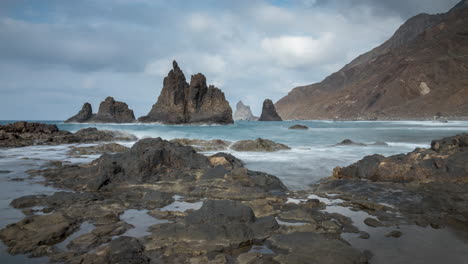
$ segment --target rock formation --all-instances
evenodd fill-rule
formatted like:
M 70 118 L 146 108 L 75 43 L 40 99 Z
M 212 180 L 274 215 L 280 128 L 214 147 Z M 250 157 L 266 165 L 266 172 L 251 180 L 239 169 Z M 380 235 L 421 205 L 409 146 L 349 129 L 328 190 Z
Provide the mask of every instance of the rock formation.
M 90 103 L 86 102 L 82 107 L 82 109 L 74 116 L 66 120 L 65 123 L 81 123 L 86 122 L 92 119 L 94 115 L 93 115 L 92 111 L 92 107 Z
M 422 14 L 415 16 L 402 25 L 391 38 L 380 46 L 360 56 L 337 72 L 332 74 L 319 83 L 295 88 L 275 104 L 278 112 L 284 119 L 371 119 L 376 118 L 383 119 L 418 118 L 431 119 L 438 111 L 447 117 L 459 117 L 468 116 L 468 55 L 468 34 L 466 27 L 468 20 L 468 1 L 464 0 L 447 13 L 434 15 Z
M 405 182 L 416 182 L 420 183 L 435 182 L 455 182 L 464 183 L 468 182 L 468 169 L 465 164 L 468 159 L 468 134 L 464 134 L 456 136 L 445 138 L 441 140 L 436 140 L 431 143 L 431 149 L 422 149 L 418 148 L 407 154 L 403 154 L 386 157 L 377 154 L 366 157 L 356 163 L 344 168 L 337 167 L 334 171 L 334 177 L 340 179 L 365 179 L 374 181 Z
M 254 121 L 258 120 L 258 117 L 255 117 L 252 113 L 250 106 L 244 105 L 242 101 L 239 101 L 236 106 L 236 110 L 234 114 L 234 120 L 238 121 Z
M 219 89 L 211 85 L 207 87 L 205 75 L 199 73 L 191 76 L 190 84 L 188 84 L 182 71 L 179 67 L 176 61 L 173 61 L 173 68 L 163 82 L 163 88 L 156 104 L 154 104 L 148 115 L 139 118 L 139 122 L 160 122 L 170 124 L 201 123 L 207 123 L 226 124 L 233 123 L 232 114 L 232 110 L 225 98 L 224 93 Z
M 291 148 L 286 145 L 274 142 L 270 140 L 259 138 L 255 139 L 257 140 L 244 140 L 238 141 L 231 145 L 230 149 L 237 151 L 261 152 L 273 152 L 281 150 L 287 150 Z
M 298 125 L 294 125 L 288 128 L 288 129 L 297 130 L 306 130 L 310 129 L 308 127 L 303 125 L 297 124 Z
M 135 117 L 133 111 L 134 110 L 129 109 L 127 104 L 122 102 L 115 101 L 114 98 L 109 96 L 100 104 L 99 110 L 95 117 L 91 120 L 94 122 L 103 123 L 130 123 L 135 121 Z
M 118 140 L 127 141 L 132 141 L 137 139 L 135 136 L 116 131 L 99 130 L 95 128 L 88 128 L 82 129 L 74 133 L 58 129 L 56 125 L 51 125 L 39 123 L 19 122 L 5 125 L 0 125 L 0 147 L 20 147 L 34 145 L 52 145 L 78 143 L 89 143 L 93 142 Z
M 74 123 L 72 122 L 81 123 L 87 122 L 92 123 L 130 123 L 135 122 L 135 118 L 133 110 L 129 109 L 127 104 L 119 101 L 115 101 L 114 98 L 109 96 L 105 100 L 101 102 L 98 113 L 93 115 L 91 106 L 89 103 L 85 103 L 82 108 L 78 114 L 66 120 L 65 123 Z
M 281 117 L 279 116 L 273 103 L 270 99 L 266 99 L 263 104 L 262 113 L 259 119 L 259 121 L 282 121 Z

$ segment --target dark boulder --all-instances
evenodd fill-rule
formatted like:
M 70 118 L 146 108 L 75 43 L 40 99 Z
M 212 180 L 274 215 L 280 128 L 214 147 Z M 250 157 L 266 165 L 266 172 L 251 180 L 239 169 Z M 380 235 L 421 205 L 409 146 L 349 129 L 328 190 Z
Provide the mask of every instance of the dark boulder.
M 310 129 L 306 126 L 297 124 L 298 125 L 296 125 L 289 127 L 289 129 L 302 130 L 306 130 Z
M 139 118 L 139 122 L 159 122 L 171 124 L 196 123 L 211 123 L 226 124 L 233 123 L 232 114 L 232 110 L 222 91 L 214 86 L 207 86 L 205 76 L 200 73 L 192 76 L 190 84 L 188 84 L 182 71 L 179 67 L 176 61 L 173 61 L 173 68 L 164 79 L 163 88 L 156 104 L 154 104 L 148 115 Z
M 270 99 L 266 99 L 263 103 L 262 113 L 259 119 L 259 121 L 282 121 L 281 117 L 279 116 L 273 103 Z
M 267 139 L 258 138 L 254 140 L 244 140 L 238 141 L 231 145 L 230 149 L 237 151 L 241 151 L 262 152 L 273 152 L 281 150 L 287 150 L 291 148 L 281 143 L 277 143 Z

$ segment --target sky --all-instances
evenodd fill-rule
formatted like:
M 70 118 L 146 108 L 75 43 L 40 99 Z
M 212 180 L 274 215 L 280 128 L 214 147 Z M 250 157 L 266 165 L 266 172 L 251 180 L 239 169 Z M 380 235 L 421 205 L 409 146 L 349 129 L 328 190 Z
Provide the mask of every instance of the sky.
M 77 113 L 84 102 L 90 102 L 96 113 L 100 102 L 108 96 L 127 103 L 137 117 L 147 114 L 159 96 L 164 78 L 172 67 L 172 60 L 176 60 L 189 81 L 191 74 L 204 73 L 209 83 L 223 90 L 233 109 L 239 100 L 250 106 L 256 115 L 260 114 L 263 100 L 267 98 L 277 101 L 295 87 L 319 82 L 348 63 L 357 56 L 379 45 L 389 38 L 405 20 L 420 13 L 439 13 L 448 11 L 458 0 L 245 0 L 88 0 L 74 1 L 52 0 L 0 0 L 0 120 L 63 120 Z

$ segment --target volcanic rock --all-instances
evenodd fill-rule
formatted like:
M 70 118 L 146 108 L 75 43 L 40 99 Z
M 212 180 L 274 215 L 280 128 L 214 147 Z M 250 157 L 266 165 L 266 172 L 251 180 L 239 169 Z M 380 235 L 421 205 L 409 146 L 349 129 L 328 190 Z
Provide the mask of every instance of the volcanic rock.
M 85 128 L 73 133 L 67 131 L 59 130 L 57 126 L 39 123 L 19 122 L 5 125 L 0 125 L 0 147 L 20 147 L 34 145 L 52 145 L 78 143 L 89 143 L 101 141 L 111 141 L 116 140 L 129 141 L 136 140 L 135 136 L 121 132 L 116 131 L 98 130 L 95 128 Z
M 232 143 L 232 142 L 219 139 L 206 140 L 198 139 L 177 138 L 170 141 L 172 142 L 176 142 L 182 145 L 187 146 L 192 146 L 195 150 L 199 152 L 214 151 L 219 151 L 226 150 Z
M 306 126 L 297 124 L 298 125 L 296 125 L 289 127 L 289 129 L 302 130 L 306 130 L 310 129 Z
M 119 101 L 115 101 L 114 98 L 109 96 L 105 100 L 101 102 L 98 113 L 96 114 L 92 114 L 92 109 L 90 103 L 85 103 L 79 113 L 65 121 L 65 123 L 75 122 L 80 123 L 88 122 L 91 123 L 130 123 L 135 122 L 135 118 L 133 110 L 129 109 L 127 104 Z
M 275 107 L 273 103 L 270 99 L 266 99 L 263 103 L 262 113 L 259 119 L 259 121 L 282 121 L 281 117 L 280 117 L 276 111 Z
M 154 104 L 148 115 L 139 118 L 139 122 L 159 122 L 171 124 L 198 123 L 205 123 L 228 124 L 233 123 L 232 114 L 232 110 L 225 98 L 224 93 L 219 89 L 211 85 L 208 87 L 206 83 L 206 79 L 204 75 L 200 73 L 191 76 L 190 84 L 188 84 L 182 71 L 179 67 L 176 61 L 173 61 L 173 68 L 164 79 L 163 88 L 156 104 Z
M 416 182 L 420 183 L 435 182 L 455 182 L 464 183 L 468 182 L 468 169 L 465 164 L 468 159 L 468 143 L 468 134 L 460 134 L 462 135 L 444 138 L 442 140 L 432 141 L 432 149 L 424 149 L 418 148 L 407 154 L 402 154 L 386 157 L 377 154 L 365 157 L 361 160 L 347 167 L 342 168 L 338 167 L 334 169 L 334 177 L 340 179 L 366 179 L 374 181 L 407 182 Z
M 273 152 L 281 150 L 287 150 L 291 148 L 283 144 L 274 142 L 270 140 L 259 138 L 258 138 L 254 140 L 244 140 L 238 141 L 231 145 L 230 149 L 237 151 L 242 151 L 263 152 Z
M 90 121 L 98 123 L 128 123 L 135 122 L 135 118 L 133 110 L 129 109 L 127 104 L 119 101 L 115 101 L 114 98 L 109 96 L 102 102 L 101 102 L 98 113 L 93 117 Z
M 254 121 L 258 120 L 258 117 L 255 117 L 252 113 L 250 106 L 244 105 L 242 101 L 239 101 L 236 106 L 236 110 L 234 114 L 234 120 L 237 121 Z
M 93 118 L 94 116 L 92 112 L 92 107 L 90 103 L 86 102 L 82 107 L 82 109 L 74 116 L 66 120 L 65 123 L 80 123 L 87 122 Z

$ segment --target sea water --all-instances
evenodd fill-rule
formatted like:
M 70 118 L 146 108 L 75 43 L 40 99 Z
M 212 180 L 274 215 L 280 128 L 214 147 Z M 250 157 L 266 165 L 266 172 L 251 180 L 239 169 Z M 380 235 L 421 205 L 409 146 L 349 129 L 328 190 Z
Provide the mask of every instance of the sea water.
M 226 150 L 244 161 L 247 168 L 269 173 L 277 176 L 291 189 L 306 189 L 310 185 L 325 177 L 331 176 L 334 167 L 348 165 L 361 159 L 366 155 L 379 154 L 386 156 L 409 152 L 418 147 L 429 147 L 431 140 L 468 132 L 468 121 L 451 121 L 447 123 L 434 123 L 430 121 L 318 121 L 251 122 L 237 122 L 231 125 L 172 125 L 150 124 L 66 124 L 60 121 L 36 121 L 56 125 L 61 129 L 73 132 L 86 127 L 95 127 L 99 129 L 116 130 L 133 134 L 140 139 L 148 137 L 160 137 L 164 139 L 184 138 L 203 139 L 220 139 L 232 141 L 261 138 L 268 139 L 291 146 L 291 150 L 268 153 L 256 152 L 238 152 Z M 41 178 L 29 179 L 26 171 L 39 168 L 51 160 L 63 160 L 74 163 L 81 162 L 88 162 L 97 157 L 72 158 L 65 155 L 71 145 L 62 145 L 58 146 L 33 146 L 0 150 L 0 229 L 25 217 L 20 210 L 10 208 L 9 203 L 14 199 L 29 194 L 50 194 L 60 190 L 37 183 Z M 0 263 L 46 263 L 48 258 L 29 259 L 22 255 L 12 256 L 5 252 L 6 246 L 0 243 Z M 387 263 L 382 257 L 401 253 L 390 251 L 395 247 L 387 245 L 380 250 L 373 248 L 375 254 L 372 263 Z M 466 243 L 453 238 L 453 233 L 444 229 L 443 234 L 446 238 L 444 244 L 466 249 Z M 350 139 L 356 142 L 370 144 L 367 146 L 334 146 L 345 139 Z M 308 126 L 309 130 L 289 130 L 288 128 L 296 123 Z M 349 239 L 355 247 L 366 249 L 365 241 L 352 242 L 353 238 Z M 428 245 L 424 251 L 435 249 L 441 245 L 436 243 Z M 438 239 L 439 235 L 432 237 L 431 233 L 425 232 L 427 240 Z M 377 141 L 386 142 L 388 146 L 370 145 Z M 410 239 L 405 245 L 409 247 L 416 242 Z M 120 142 L 130 147 L 135 142 Z M 411 254 L 404 252 L 404 258 L 410 258 Z M 15 121 L 0 121 L 1 125 Z M 24 178 L 23 182 L 17 179 Z M 410 234 L 407 238 L 414 237 Z
M 57 121 L 50 121 L 61 129 L 75 132 L 84 127 L 95 127 L 99 129 L 118 130 L 133 134 L 139 138 L 152 137 L 159 137 L 170 140 L 176 138 L 211 139 L 220 139 L 232 141 L 261 138 L 268 139 L 291 146 L 291 150 L 281 151 L 272 153 L 228 151 L 245 162 L 249 169 L 266 172 L 277 176 L 291 189 L 300 189 L 305 188 L 323 178 L 331 175 L 334 167 L 350 165 L 366 156 L 378 153 L 386 156 L 409 152 L 418 147 L 429 147 L 431 140 L 454 135 L 468 131 L 468 121 L 451 121 L 447 123 L 435 123 L 431 121 L 296 121 L 270 122 L 250 122 L 246 121 L 236 122 L 231 125 L 186 125 L 138 124 L 68 124 Z M 345 139 L 350 139 L 356 142 L 370 144 L 377 142 L 386 142 L 388 146 L 373 145 L 365 146 L 333 146 Z M 290 130 L 289 127 L 296 124 L 308 125 L 309 130 Z

